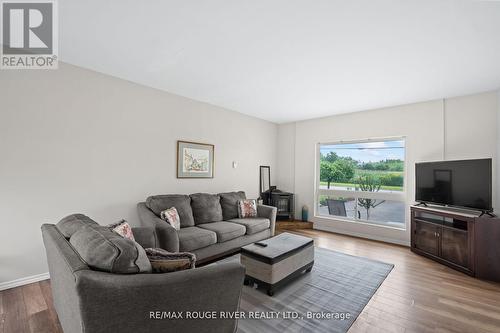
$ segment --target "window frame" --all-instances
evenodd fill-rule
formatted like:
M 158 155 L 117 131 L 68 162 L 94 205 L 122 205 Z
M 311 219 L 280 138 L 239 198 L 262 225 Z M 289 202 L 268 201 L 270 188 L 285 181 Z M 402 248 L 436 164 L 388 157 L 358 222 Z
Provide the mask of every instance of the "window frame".
M 314 217 L 324 219 L 336 220 L 353 223 L 364 224 L 386 228 L 401 230 L 408 230 L 407 206 L 407 181 L 408 177 L 407 146 L 406 136 L 395 136 L 393 137 L 388 137 L 352 140 L 343 140 L 335 142 L 321 142 L 316 144 L 315 165 L 314 206 Z M 320 173 L 321 151 L 321 146 L 326 145 L 354 144 L 359 143 L 384 142 L 386 141 L 404 141 L 404 151 L 403 190 L 390 192 L 370 192 L 351 190 L 327 189 L 321 189 Z M 319 214 L 319 201 L 320 195 L 326 195 L 342 197 L 350 197 L 354 198 L 357 206 L 358 198 L 377 199 L 401 202 L 404 204 L 405 210 L 404 227 L 399 227 L 388 225 L 384 225 L 383 221 L 377 222 L 370 220 L 358 218 L 356 213 L 353 218 L 340 216 L 326 215 Z M 358 194 L 363 192 L 363 196 Z M 396 222 L 394 221 L 384 221 L 386 222 Z

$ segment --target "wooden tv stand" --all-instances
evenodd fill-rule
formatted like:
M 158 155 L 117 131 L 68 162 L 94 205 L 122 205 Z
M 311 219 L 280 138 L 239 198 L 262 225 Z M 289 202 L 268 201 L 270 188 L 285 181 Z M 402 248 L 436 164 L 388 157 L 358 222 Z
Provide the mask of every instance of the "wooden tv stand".
M 500 219 L 488 217 L 478 217 L 480 215 L 449 208 L 429 206 L 411 206 L 411 250 L 415 253 L 422 255 L 474 277 L 496 281 L 500 281 Z

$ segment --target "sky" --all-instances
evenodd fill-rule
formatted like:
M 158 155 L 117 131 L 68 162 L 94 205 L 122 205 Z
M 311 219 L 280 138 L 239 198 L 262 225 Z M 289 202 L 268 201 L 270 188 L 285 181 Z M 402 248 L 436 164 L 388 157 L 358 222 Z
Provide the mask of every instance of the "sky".
M 383 141 L 373 142 L 355 143 L 323 144 L 320 147 L 320 152 L 322 155 L 326 155 L 331 151 L 337 153 L 338 156 L 351 157 L 356 160 L 362 162 L 375 162 L 387 159 L 397 159 L 404 160 L 405 146 L 404 140 L 395 140 L 393 141 Z

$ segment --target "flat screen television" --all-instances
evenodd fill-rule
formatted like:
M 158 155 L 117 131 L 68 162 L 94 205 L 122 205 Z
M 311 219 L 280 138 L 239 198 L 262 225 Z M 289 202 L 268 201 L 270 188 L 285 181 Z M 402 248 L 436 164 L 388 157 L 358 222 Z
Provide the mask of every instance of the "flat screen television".
M 486 212 L 492 212 L 492 159 L 476 159 L 472 160 L 465 160 L 416 163 L 416 201 L 422 203 L 427 203 L 480 210 Z

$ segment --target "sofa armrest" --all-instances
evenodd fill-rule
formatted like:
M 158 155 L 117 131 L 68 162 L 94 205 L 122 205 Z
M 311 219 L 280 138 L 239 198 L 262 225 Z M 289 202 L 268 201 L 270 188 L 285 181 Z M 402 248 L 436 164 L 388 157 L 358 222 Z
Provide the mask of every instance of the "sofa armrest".
M 178 235 L 176 229 L 169 224 L 158 217 L 148 208 L 144 202 L 140 202 L 137 206 L 139 217 L 141 221 L 144 226 L 154 228 L 156 237 L 156 242 L 157 246 L 165 250 L 172 252 L 179 252 L 179 240 Z
M 205 266 L 200 268 L 171 273 L 159 274 L 141 274 L 123 275 L 87 270 L 79 271 L 76 277 L 76 284 L 83 324 L 86 332 L 102 333 L 109 332 L 235 332 L 237 323 L 235 319 L 220 319 L 220 311 L 229 312 L 238 311 L 245 270 L 239 262 L 231 262 Z M 209 313 L 213 311 L 217 312 L 217 319 L 186 319 L 187 312 Z M 169 313 L 181 313 L 185 319 L 173 319 L 165 315 Z
M 151 227 L 133 227 L 132 230 L 135 240 L 138 243 L 144 248 L 158 248 L 156 236 L 155 229 Z
M 277 208 L 272 206 L 262 205 L 257 205 L 257 213 L 258 217 L 268 218 L 270 221 L 271 236 L 275 236 L 275 226 L 276 220 Z

